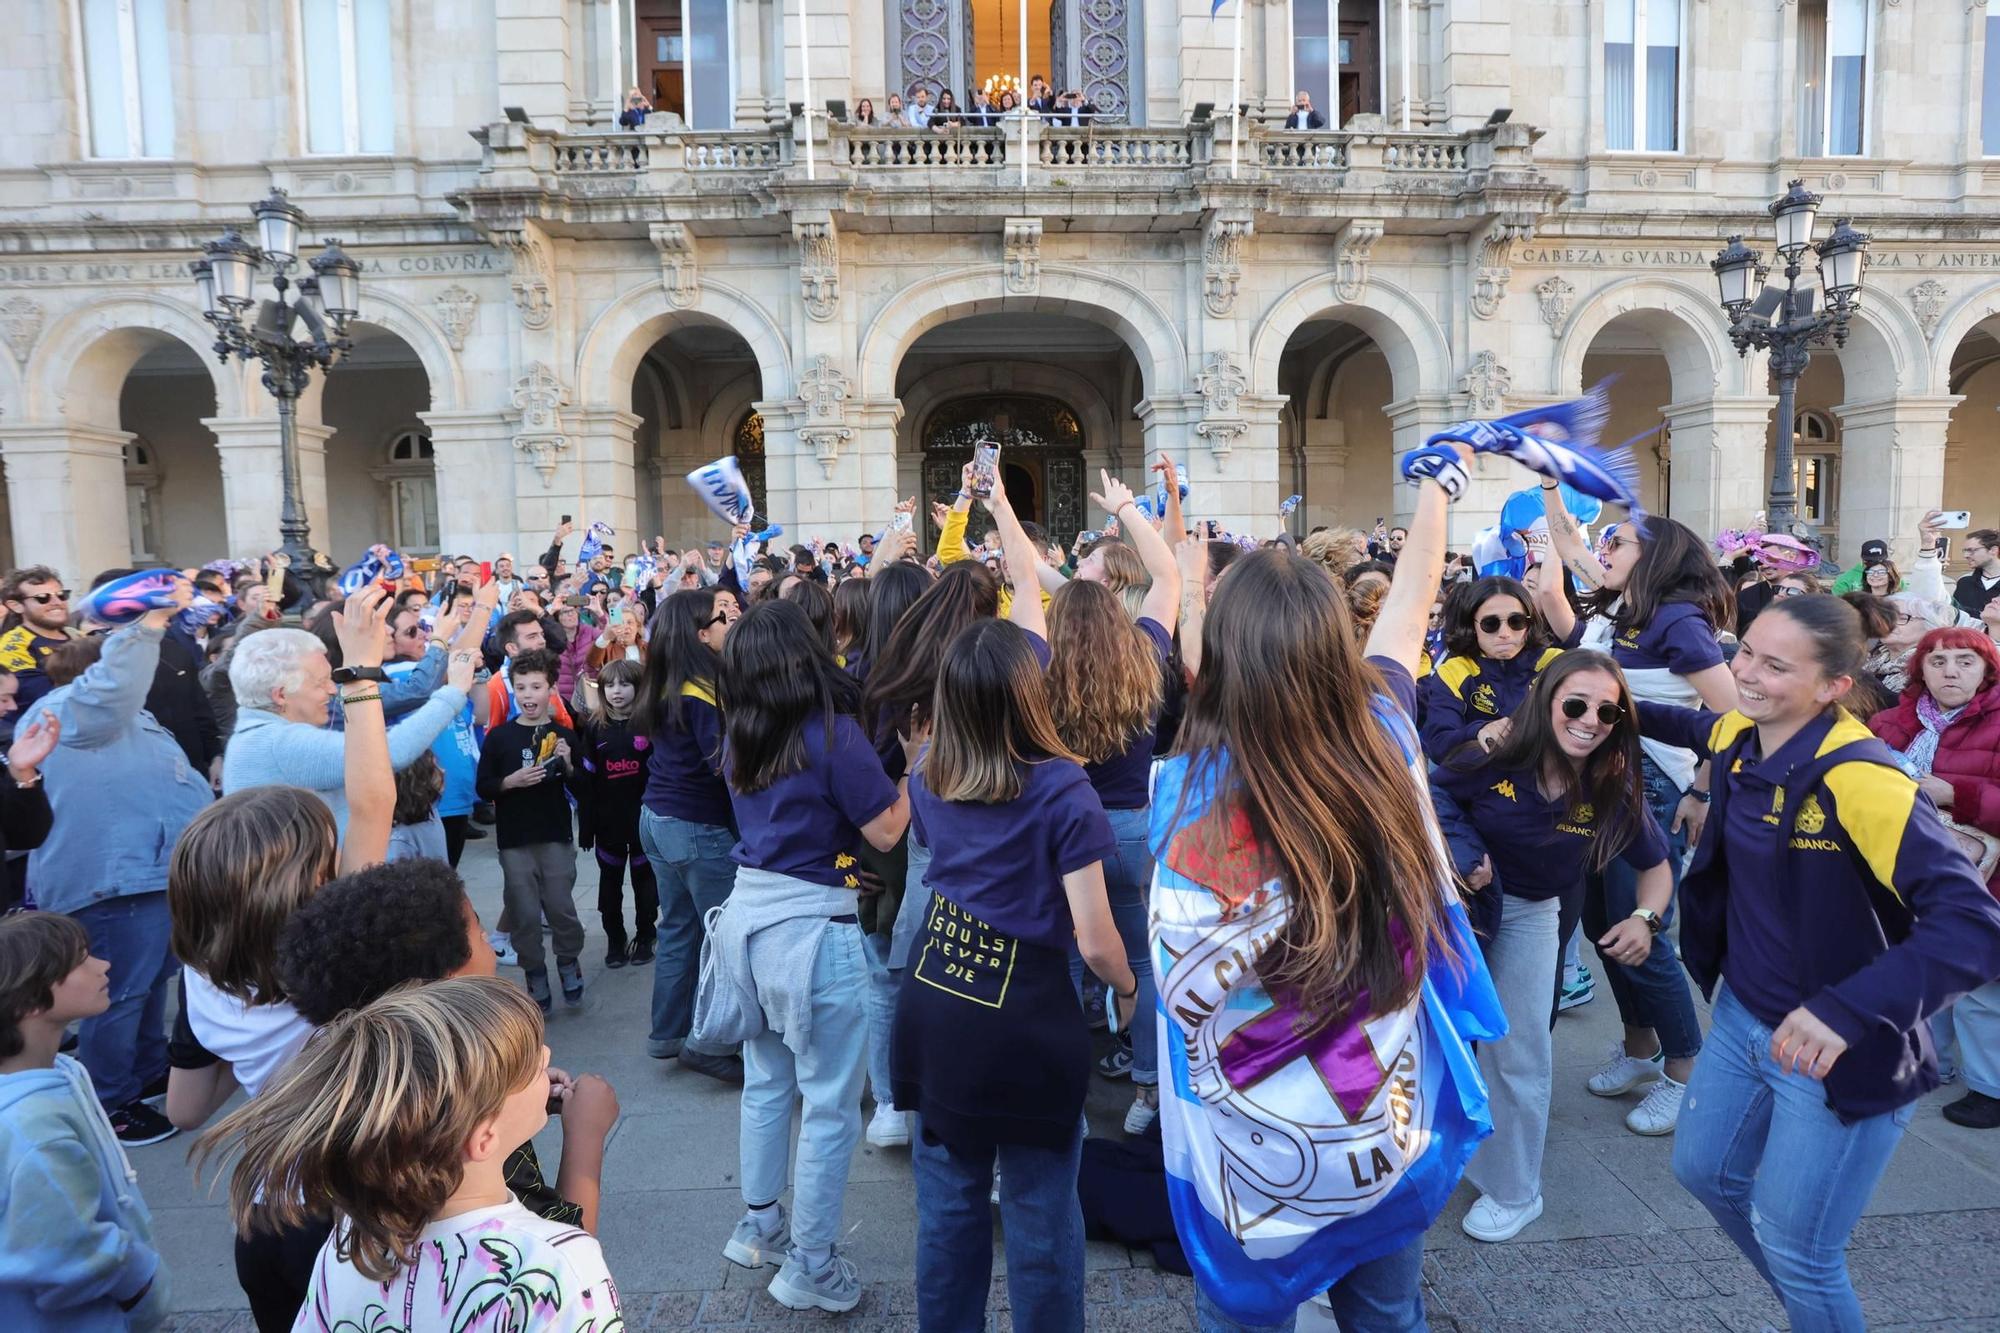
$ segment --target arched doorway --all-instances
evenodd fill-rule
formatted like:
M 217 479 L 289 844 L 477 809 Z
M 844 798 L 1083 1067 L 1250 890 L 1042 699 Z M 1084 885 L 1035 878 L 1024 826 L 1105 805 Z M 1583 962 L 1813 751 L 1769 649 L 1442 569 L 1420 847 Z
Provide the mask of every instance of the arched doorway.
M 1971 510 L 1970 529 L 2000 527 L 2000 448 L 1993 429 L 1996 412 L 2000 412 L 2000 319 L 1990 319 L 1968 331 L 1951 354 L 1949 391 L 1963 398 L 1952 410 L 1946 436 L 1941 507 Z M 1965 535 L 1961 532 L 1945 534 L 1952 539 L 1954 558 Z
M 1055 400 L 1031 395 L 991 394 L 954 400 L 941 406 L 922 427 L 924 491 L 933 496 L 949 495 L 958 489 L 962 469 L 980 441 L 990 440 L 1000 444 L 1001 476 L 1009 500 L 1022 520 L 1040 523 L 1065 549 L 1086 525 L 1085 441 L 1081 422 L 1073 409 Z M 968 521 L 968 539 L 979 540 L 991 525 L 990 516 L 976 504 Z
M 1277 383 L 1288 402 L 1281 420 L 1280 491 L 1305 497 L 1288 522 L 1301 535 L 1320 525 L 1367 529 L 1394 513 L 1393 427 L 1384 409 L 1398 397 L 1386 351 L 1368 331 L 1342 318 L 1310 318 L 1292 333 L 1281 354 Z
M 372 544 L 384 541 L 413 556 L 438 553 L 440 536 L 435 468 L 429 431 L 421 416 L 432 407 L 432 392 L 427 369 L 406 340 L 378 326 L 360 323 L 349 326 L 356 346 L 328 373 L 321 397 L 321 423 L 329 432 L 324 441 L 325 528 L 314 523 L 313 541 L 341 565 L 353 562 Z M 304 466 L 309 513 L 315 506 L 311 495 L 311 465 Z M 302 431 L 302 452 L 309 447 Z
M 133 363 L 118 396 L 119 427 L 133 435 L 124 445 L 125 509 L 132 564 L 192 567 L 226 553 L 226 525 L 221 464 L 213 433 L 202 423 L 217 412 L 214 382 L 201 356 L 178 340 L 163 337 Z
M 631 386 L 632 411 L 639 417 L 635 445 L 639 468 L 638 506 L 639 538 L 657 534 L 685 544 L 727 534 L 682 479 L 692 470 L 723 455 L 736 454 L 750 487 L 760 523 L 770 517 L 766 495 L 766 460 L 763 419 L 753 406 L 762 396 L 762 372 L 753 346 L 731 327 L 704 317 L 682 316 L 664 330 L 639 359 Z

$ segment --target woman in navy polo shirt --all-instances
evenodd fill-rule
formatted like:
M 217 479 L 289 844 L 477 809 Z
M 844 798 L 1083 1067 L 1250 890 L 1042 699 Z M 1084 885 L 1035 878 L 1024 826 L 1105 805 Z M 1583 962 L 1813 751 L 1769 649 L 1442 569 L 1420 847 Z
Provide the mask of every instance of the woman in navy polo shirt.
M 1736 690 L 1715 635 L 1717 627 L 1733 623 L 1733 596 L 1702 539 L 1679 522 L 1655 516 L 1606 528 L 1602 561 L 1584 545 L 1579 528 L 1564 506 L 1559 486 L 1542 482 L 1553 546 L 1581 585 L 1591 589 L 1581 646 L 1608 652 L 1622 669 L 1635 700 L 1725 710 L 1736 706 Z M 1655 950 L 1639 967 L 1625 967 L 1599 950 L 1626 1031 L 1587 1086 L 1593 1094 L 1613 1098 L 1652 1083 L 1645 1099 L 1624 1118 L 1628 1129 L 1648 1136 L 1672 1133 L 1702 1036 L 1685 975 L 1671 950 Z M 1707 809 L 1708 779 L 1691 750 L 1648 738 L 1642 768 L 1648 801 L 1668 840 L 1669 862 L 1677 879 L 1686 844 L 1698 838 Z M 1598 938 L 1637 906 L 1635 875 L 1616 862 L 1588 882 L 1581 925 L 1590 938 Z M 1546 597 L 1542 606 L 1559 641 L 1570 642 L 1573 627 L 1566 602 Z
M 1498 575 L 1483 577 L 1447 601 L 1443 631 L 1446 656 L 1420 683 L 1421 734 L 1425 755 L 1436 764 L 1471 740 L 1490 752 L 1506 739 L 1511 717 L 1529 693 L 1539 672 L 1559 655 L 1528 589 L 1519 580 Z
M 733 1053 L 688 1047 L 705 913 L 726 899 L 736 876 L 730 852 L 735 840 L 728 793 L 720 774 L 722 730 L 716 692 L 721 647 L 739 612 L 735 596 L 724 588 L 714 587 L 674 592 L 656 610 L 634 716 L 634 729 L 652 739 L 640 823 L 641 846 L 655 874 L 661 909 L 655 961 L 649 1053 L 658 1060 L 678 1057 L 682 1067 L 730 1081 L 741 1081 L 740 1062 Z
M 835 662 L 824 637 L 795 602 L 776 600 L 753 607 L 732 630 L 723 650 L 722 697 L 726 719 L 725 771 L 740 837 L 732 853 L 737 869 L 734 887 L 714 930 L 717 977 L 756 997 L 743 1050 L 745 1080 L 740 1115 L 740 1169 L 747 1210 L 725 1248 L 725 1257 L 749 1268 L 784 1259 L 768 1290 L 790 1309 L 852 1310 L 862 1290 L 854 1266 L 836 1252 L 849 1165 L 862 1131 L 860 1100 L 866 1064 L 868 965 L 857 913 L 861 846 L 885 850 L 902 837 L 910 816 L 907 798 L 886 773 L 856 715 L 861 691 Z M 797 1172 L 789 1170 L 793 1110 L 803 1100 Z M 789 1184 L 794 1193 L 790 1227 L 778 1198 Z
M 1120 598 L 1102 583 L 1079 579 L 1062 584 L 1048 607 L 1052 660 L 1047 684 L 1050 710 L 1065 746 L 1085 760 L 1085 771 L 1105 808 L 1118 849 L 1105 866 L 1106 889 L 1128 963 L 1138 982 L 1138 1013 L 1151 1016 L 1157 1006 L 1153 972 L 1148 955 L 1148 895 L 1155 867 L 1148 841 L 1149 778 L 1180 596 L 1180 576 L 1171 547 L 1137 508 L 1130 488 L 1103 472 L 1102 494 L 1091 496 L 1131 537 L 1152 578 L 1136 621 L 1128 617 Z M 1144 1021 L 1121 1032 L 1120 1044 L 1097 1065 L 1106 1077 L 1131 1076 L 1136 1095 L 1123 1123 L 1127 1134 L 1142 1134 L 1158 1116 L 1158 1028 Z M 1084 967 L 1080 955 L 1071 962 L 1074 979 L 1081 985 Z
M 1494 1132 L 1466 1169 L 1481 1195 L 1461 1224 L 1469 1236 L 1491 1243 L 1510 1239 L 1543 1213 L 1540 1173 L 1547 1128 L 1553 1048 L 1551 1025 L 1558 972 L 1563 908 L 1582 898 L 1585 875 L 1620 860 L 1637 874 L 1639 908 L 1600 938 L 1598 948 L 1625 966 L 1644 961 L 1673 892 L 1664 839 L 1645 801 L 1639 777 L 1641 746 L 1633 703 L 1615 662 L 1602 653 L 1578 650 L 1561 654 L 1539 677 L 1503 742 L 1491 750 L 1470 739 L 1431 774 L 1440 823 L 1451 841 L 1461 875 L 1481 864 L 1492 881 L 1471 910 L 1484 918 L 1484 953 L 1509 1021 L 1507 1036 L 1478 1047 L 1489 1090 Z
M 1130 1020 L 1138 990 L 1107 901 L 1103 868 L 1118 847 L 1091 779 L 1057 733 L 1046 698 L 1043 610 L 1031 579 L 1019 576 L 1007 622 L 977 621 L 953 638 L 939 668 L 931 744 L 910 784 L 913 830 L 930 852 L 920 934 L 899 996 L 892 1057 L 896 1103 L 918 1115 L 912 1147 L 918 1200 L 918 1315 L 924 1329 L 983 1329 L 992 1257 L 991 1191 L 997 1167 L 1013 1322 L 1026 1330 L 1083 1328 L 1084 1228 L 1076 1188 L 1090 1060 L 1089 1034 L 1068 969 L 1071 946 L 1116 992 L 1121 1019 Z M 1038 558 L 1001 492 L 990 501 L 1009 570 L 1027 571 Z
M 1644 734 L 1714 758 L 1715 802 L 1684 881 L 1680 945 L 1690 974 L 1714 998 L 1711 1041 L 1695 1070 L 1673 1152 L 1674 1175 L 1711 1213 L 1779 1296 L 1795 1329 L 1861 1330 L 1865 1322 L 1845 1268 L 1845 1244 L 1911 1117 L 1914 1100 L 1940 1083 L 1927 1019 L 1959 996 L 2000 976 L 2000 910 L 1917 783 L 1897 766 L 1895 755 L 1840 706 L 1861 667 L 1865 648 L 1858 612 L 1838 598 L 1815 594 L 1773 601 L 1751 624 L 1731 665 L 1741 709 L 1724 713 L 1639 703 Z

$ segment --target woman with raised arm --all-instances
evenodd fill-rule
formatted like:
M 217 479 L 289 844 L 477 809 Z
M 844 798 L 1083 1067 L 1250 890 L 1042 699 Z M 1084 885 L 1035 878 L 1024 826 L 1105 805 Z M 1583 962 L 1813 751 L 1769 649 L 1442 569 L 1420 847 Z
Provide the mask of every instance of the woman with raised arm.
M 1717 637 L 1718 628 L 1733 623 L 1733 598 L 1704 541 L 1675 520 L 1654 516 L 1614 524 L 1604 531 L 1602 561 L 1588 549 L 1557 485 L 1544 479 L 1542 487 L 1553 547 L 1587 594 L 1581 646 L 1609 653 L 1623 670 L 1635 700 L 1727 710 L 1738 698 Z M 1651 1083 L 1645 1098 L 1624 1117 L 1628 1130 L 1645 1135 L 1669 1134 L 1674 1128 L 1702 1035 L 1686 979 L 1671 950 L 1654 950 L 1638 968 L 1623 964 L 1599 951 L 1625 1030 L 1605 1062 L 1586 1082 L 1593 1095 L 1616 1098 Z M 1670 862 L 1676 875 L 1688 841 L 1698 838 L 1707 810 L 1709 779 L 1690 750 L 1647 739 L 1642 769 L 1650 806 L 1668 837 Z M 1636 876 L 1620 862 L 1590 880 L 1583 907 L 1583 929 L 1595 940 L 1638 907 Z M 1549 578 L 1540 603 L 1559 641 L 1571 642 L 1574 617 Z

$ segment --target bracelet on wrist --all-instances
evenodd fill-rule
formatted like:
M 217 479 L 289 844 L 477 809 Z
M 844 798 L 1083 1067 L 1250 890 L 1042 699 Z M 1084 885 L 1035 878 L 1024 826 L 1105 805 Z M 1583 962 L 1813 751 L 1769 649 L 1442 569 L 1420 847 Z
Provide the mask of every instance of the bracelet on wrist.
M 30 789 L 40 784 L 43 775 L 36 769 L 30 769 L 24 778 L 10 766 L 7 771 L 17 789 Z
M 380 702 L 382 698 L 380 692 L 350 696 L 342 696 L 343 707 L 370 702 Z

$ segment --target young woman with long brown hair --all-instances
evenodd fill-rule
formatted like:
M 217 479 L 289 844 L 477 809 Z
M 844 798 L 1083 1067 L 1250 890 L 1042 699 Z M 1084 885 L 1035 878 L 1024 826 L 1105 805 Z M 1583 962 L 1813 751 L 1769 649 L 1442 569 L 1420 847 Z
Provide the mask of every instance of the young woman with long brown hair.
M 1495 1038 L 1505 1029 L 1462 917 L 1428 795 L 1416 729 L 1414 673 L 1443 562 L 1446 489 L 1428 477 L 1420 482 L 1408 539 L 1366 647 L 1356 643 L 1343 590 L 1320 566 L 1275 548 L 1247 554 L 1233 564 L 1201 619 L 1199 663 L 1176 753 L 1154 768 L 1152 842 L 1158 861 L 1151 912 L 1155 961 L 1171 964 L 1160 987 L 1164 1046 L 1172 1042 L 1174 1090 L 1161 1104 L 1170 1197 L 1181 1242 L 1195 1268 L 1197 1326 L 1205 1331 L 1290 1330 L 1298 1304 L 1324 1288 L 1343 1327 L 1421 1328 L 1422 1231 L 1442 1207 L 1479 1135 L 1479 1091 L 1458 1037 Z M 1393 1076 L 1447 1050 L 1437 1084 Z M 1433 995 L 1433 977 L 1448 960 L 1456 969 L 1453 996 Z M 1462 450 L 1453 449 L 1452 484 L 1463 489 Z M 1368 1178 L 1350 1177 L 1350 1161 L 1371 1163 Z M 1428 1130 L 1418 1138 L 1403 1133 L 1414 1115 Z
M 1079 577 L 1056 590 L 1047 612 L 1052 660 L 1046 682 L 1050 712 L 1065 746 L 1084 760 L 1086 772 L 1103 805 L 1117 843 L 1116 854 L 1105 862 L 1106 890 L 1130 968 L 1138 981 L 1138 1013 L 1151 1016 L 1157 999 L 1147 941 L 1147 905 L 1154 861 L 1148 842 L 1149 778 L 1180 596 L 1180 577 L 1171 548 L 1139 511 L 1129 488 L 1106 472 L 1093 501 L 1129 528 L 1135 547 L 1153 575 L 1135 621 L 1108 585 Z M 1124 1122 L 1127 1133 L 1143 1133 L 1156 1118 L 1158 1102 L 1158 1029 L 1149 1020 L 1120 1032 L 1120 1044 L 1098 1064 L 1100 1074 L 1131 1077 L 1136 1095 Z M 1074 980 L 1082 983 L 1083 965 L 1080 956 L 1071 963 Z

